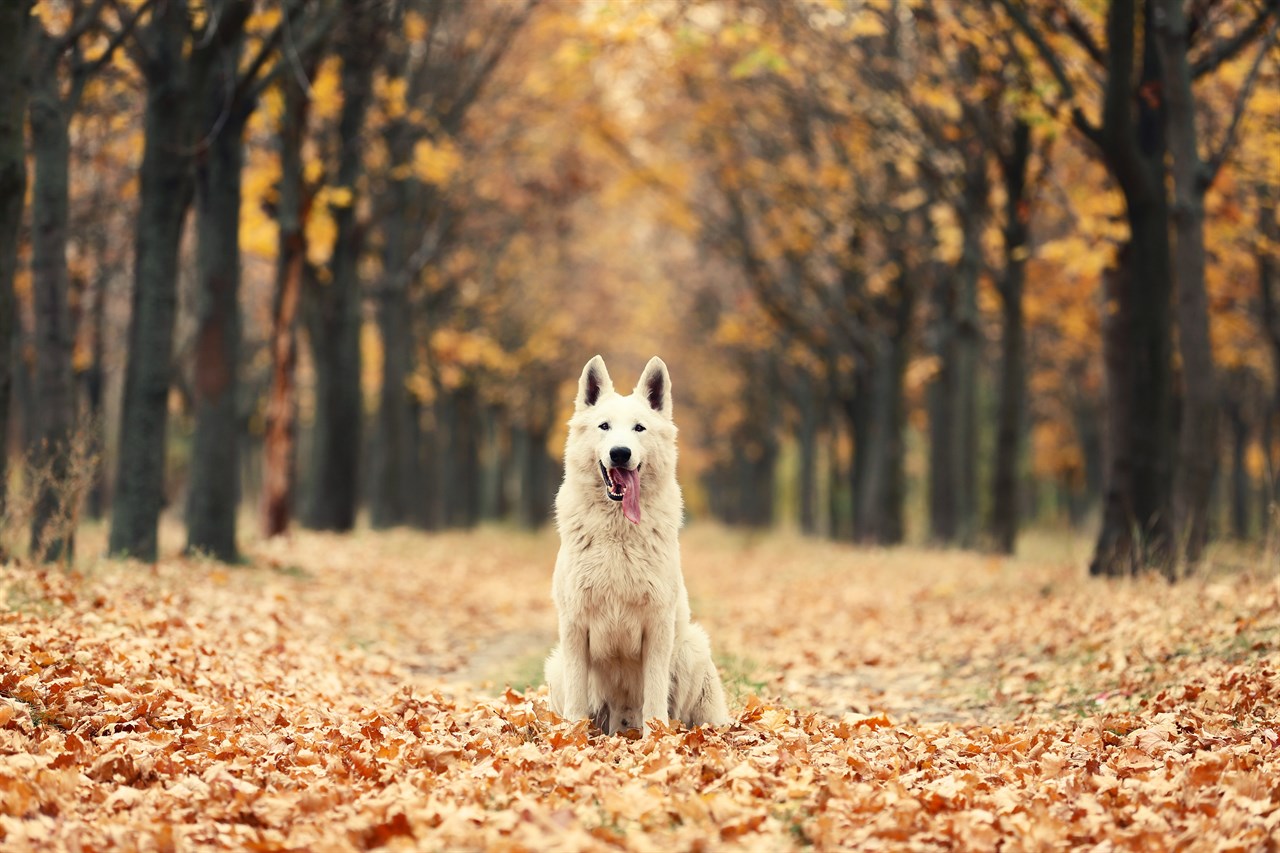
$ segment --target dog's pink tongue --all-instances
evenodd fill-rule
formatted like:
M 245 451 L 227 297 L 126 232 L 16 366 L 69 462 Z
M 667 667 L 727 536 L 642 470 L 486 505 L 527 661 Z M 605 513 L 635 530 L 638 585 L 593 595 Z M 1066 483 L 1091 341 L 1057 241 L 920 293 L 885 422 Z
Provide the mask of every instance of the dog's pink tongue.
M 638 472 L 625 469 L 614 469 L 613 474 L 616 480 L 625 485 L 626 490 L 622 501 L 624 516 L 633 523 L 639 524 L 641 518 L 641 512 L 639 502 L 639 494 L 640 490 Z

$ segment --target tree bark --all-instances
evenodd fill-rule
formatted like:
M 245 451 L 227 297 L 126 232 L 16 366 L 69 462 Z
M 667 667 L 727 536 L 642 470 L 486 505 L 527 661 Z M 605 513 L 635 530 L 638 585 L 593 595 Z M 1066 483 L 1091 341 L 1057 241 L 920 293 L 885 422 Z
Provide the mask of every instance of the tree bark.
M 136 234 L 134 284 L 121 418 L 118 462 L 109 549 L 113 555 L 153 561 L 158 553 L 158 520 L 164 501 L 164 471 L 169 391 L 171 383 L 176 292 L 181 236 L 192 193 L 191 167 L 190 68 L 185 55 L 189 17 L 186 0 L 167 0 L 154 8 L 144 72 L 147 82 L 143 159 L 140 170 L 139 211 Z
M 900 252 L 895 259 L 901 272 L 891 294 L 880 306 L 884 328 L 878 335 L 875 363 L 869 367 L 869 383 L 862 386 L 871 393 L 858 404 L 854 425 L 855 457 L 854 464 L 855 540 L 885 545 L 901 543 L 905 535 L 905 439 L 906 411 L 904 389 L 905 374 L 910 351 L 910 341 L 915 295 L 907 279 L 906 259 Z
M 272 363 L 264 430 L 262 518 L 263 535 L 269 538 L 287 532 L 292 514 L 297 470 L 296 464 L 297 410 L 296 394 L 297 318 L 303 285 L 306 256 L 305 224 L 310 210 L 311 196 L 304 183 L 302 147 L 307 127 L 310 96 L 293 73 L 282 77 L 284 108 L 280 132 L 281 176 L 277 213 L 278 247 L 270 340 Z M 314 66 L 305 68 L 308 80 Z
M 979 276 L 983 266 L 982 235 L 987 222 L 989 192 L 986 158 L 976 144 L 969 154 L 968 167 L 964 174 L 962 254 L 955 272 L 957 282 L 955 358 L 955 434 L 957 473 L 957 542 L 963 547 L 971 547 L 978 531 L 978 409 L 977 405 L 978 371 L 982 341 L 977 298 Z
M 799 426 L 797 438 L 799 461 L 797 478 L 798 500 L 798 520 L 800 529 L 804 534 L 812 535 L 818 532 L 818 508 L 817 467 L 818 445 L 818 407 L 812 377 L 802 371 L 796 380 L 797 407 L 799 411 Z
M 410 177 L 392 181 L 388 191 L 393 200 L 382 223 L 384 245 L 382 282 L 378 292 L 377 317 L 383 348 L 381 395 L 374 427 L 374 475 L 370 487 L 371 525 L 378 529 L 409 523 L 412 519 L 413 491 L 420 484 L 422 476 L 419 454 L 418 406 L 406 384 L 414 369 L 413 357 L 412 314 L 409 296 L 409 224 L 422 228 L 414 196 L 421 189 Z M 393 151 L 395 164 L 408 164 L 412 155 L 411 141 L 403 131 L 393 128 L 387 135 L 387 145 Z
M 1261 313 L 1260 321 L 1270 349 L 1273 380 L 1269 402 L 1263 418 L 1263 447 L 1270 461 L 1272 451 L 1270 436 L 1274 435 L 1273 428 L 1280 424 L 1280 259 L 1267 247 L 1280 245 L 1280 211 L 1277 204 L 1278 193 L 1274 188 L 1261 182 L 1256 188 L 1259 208 L 1259 229 L 1264 239 L 1258 243 L 1255 256 Z M 1280 479 L 1274 465 L 1268 465 L 1271 478 L 1269 493 L 1262 510 L 1264 529 L 1268 527 L 1280 497 Z
M 357 217 L 357 201 L 365 147 L 363 135 L 366 114 L 372 99 L 372 79 L 379 42 L 378 15 L 357 0 L 347 0 L 337 52 L 342 62 L 341 83 L 343 102 L 339 118 L 337 185 L 350 191 L 350 198 L 332 208 L 337 234 L 327 273 L 329 281 L 307 288 L 307 327 L 316 373 L 316 410 L 312 443 L 310 504 L 305 520 L 311 528 L 346 532 L 354 526 L 357 509 L 362 416 L 360 335 L 362 312 L 359 261 L 362 248 L 361 229 Z
M 478 513 L 480 521 L 496 521 L 502 518 L 504 508 L 503 489 L 503 475 L 507 460 L 504 456 L 502 444 L 504 412 L 496 404 L 486 403 L 481 406 L 478 427 L 481 441 L 480 456 L 479 508 Z
M 36 560 L 70 559 L 74 544 L 73 518 L 76 508 L 69 505 L 69 461 L 74 420 L 74 382 L 71 362 L 74 334 L 70 309 L 67 257 L 69 219 L 70 107 L 63 101 L 56 54 L 50 41 L 40 38 L 38 67 L 44 72 L 33 75 L 29 107 L 35 169 L 32 208 L 32 264 L 35 316 L 35 363 L 32 454 L 35 470 L 39 471 L 31 530 L 31 553 Z
M 1031 151 L 1031 127 L 1019 119 L 1014 125 L 1011 151 L 1001 161 L 1005 190 L 1005 212 L 1003 230 L 1004 272 L 997 289 L 1001 304 L 1001 348 L 995 456 L 992 486 L 992 506 L 988 529 L 997 551 L 1007 554 L 1014 554 L 1019 523 L 1018 469 L 1022 439 L 1022 415 L 1025 391 L 1025 335 L 1023 303 L 1029 220 L 1029 201 L 1027 197 L 1027 172 Z
M 929 450 L 928 483 L 929 537 L 933 543 L 950 544 L 956 540 L 959 526 L 959 502 L 957 421 L 957 372 L 959 365 L 956 355 L 956 327 L 957 279 L 942 269 L 934 287 L 935 314 L 932 330 L 937 339 L 936 354 L 939 369 L 928 389 Z
M 1139 555 L 1134 537 L 1132 498 L 1134 493 L 1132 466 L 1130 459 L 1133 424 L 1130 391 L 1136 371 L 1132 362 L 1132 324 L 1130 300 L 1122 298 L 1132 269 L 1121 251 L 1116 266 L 1104 272 L 1104 292 L 1108 309 L 1103 316 L 1103 343 L 1106 384 L 1106 438 L 1104 445 L 1106 464 L 1106 483 L 1104 489 L 1101 530 L 1090 569 L 1091 574 L 1126 575 L 1137 571 Z
M 1174 189 L 1173 222 L 1176 234 L 1174 266 L 1176 270 L 1178 338 L 1182 365 L 1183 391 L 1174 502 L 1175 529 L 1182 540 L 1184 557 L 1189 567 L 1198 563 L 1208 538 L 1209 499 L 1217 457 L 1218 405 L 1214 362 L 1209 334 L 1208 303 L 1205 287 L 1204 194 L 1208 186 L 1198 148 L 1191 72 L 1187 55 L 1188 33 L 1182 0 L 1158 0 L 1156 35 L 1161 53 L 1168 133 Z
M 190 476 L 186 516 L 188 531 L 187 551 L 204 553 L 228 563 L 237 559 L 236 523 L 240 489 L 238 387 L 241 320 L 239 307 L 240 261 L 239 233 L 245 125 L 252 107 L 234 96 L 228 100 L 227 93 L 235 90 L 244 36 L 232 36 L 211 64 L 199 97 L 205 146 L 196 164 L 197 290 L 197 324 L 193 394 L 195 426 L 190 462 Z
M 26 35 L 31 0 L 0 0 L 0 80 L 6 81 L 0 88 L 0 519 L 5 516 L 7 504 L 9 415 L 15 365 L 13 339 L 16 326 L 16 301 L 14 282 L 17 266 L 18 240 L 21 225 L 26 185 L 24 118 L 26 114 L 27 92 L 23 74 Z
M 90 363 L 81 375 L 86 410 L 85 423 L 92 434 L 96 449 L 101 453 L 105 448 L 104 393 L 106 379 L 104 367 L 105 349 L 105 318 L 109 275 L 100 274 L 93 289 L 90 318 Z M 105 466 L 100 460 L 95 467 L 92 482 L 86 497 L 85 512 L 87 517 L 97 520 L 104 518 L 108 502 Z
M 1131 237 L 1121 253 L 1122 270 L 1111 276 L 1108 292 L 1113 331 L 1104 335 L 1104 360 L 1107 367 L 1110 437 L 1107 447 L 1107 482 L 1102 525 L 1090 570 L 1094 574 L 1126 574 L 1149 565 L 1173 577 L 1174 555 L 1171 512 L 1172 450 L 1171 306 L 1172 280 L 1165 181 L 1165 134 L 1159 99 L 1136 94 L 1131 86 L 1137 57 L 1136 34 L 1139 30 L 1135 0 L 1113 0 L 1108 8 L 1107 27 L 1109 64 L 1103 110 L 1104 124 L 1099 141 L 1106 164 L 1122 190 Z M 1150 93 L 1161 86 L 1160 66 L 1153 38 L 1144 41 L 1137 92 Z M 1118 410 L 1127 412 L 1131 421 L 1122 429 L 1113 422 Z
M 1243 541 L 1249 537 L 1249 526 L 1251 486 L 1246 460 L 1250 429 L 1241 401 L 1235 400 L 1228 406 L 1228 418 L 1231 429 L 1231 500 L 1230 513 L 1232 533 L 1236 539 Z

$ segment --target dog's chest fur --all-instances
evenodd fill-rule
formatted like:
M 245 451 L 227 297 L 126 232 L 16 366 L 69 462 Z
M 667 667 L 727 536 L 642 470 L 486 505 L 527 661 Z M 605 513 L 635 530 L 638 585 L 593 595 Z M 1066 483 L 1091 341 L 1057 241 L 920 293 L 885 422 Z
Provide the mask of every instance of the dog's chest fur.
M 588 626 L 590 658 L 594 661 L 640 658 L 645 628 L 656 620 L 675 613 L 674 602 L 680 591 L 679 562 L 672 560 L 671 549 L 678 548 L 678 543 L 664 541 L 666 537 L 651 530 L 618 528 L 603 535 L 597 527 L 595 536 L 576 535 L 569 529 L 562 544 L 562 572 L 557 579 L 555 595 L 560 612 L 571 614 L 574 622 Z

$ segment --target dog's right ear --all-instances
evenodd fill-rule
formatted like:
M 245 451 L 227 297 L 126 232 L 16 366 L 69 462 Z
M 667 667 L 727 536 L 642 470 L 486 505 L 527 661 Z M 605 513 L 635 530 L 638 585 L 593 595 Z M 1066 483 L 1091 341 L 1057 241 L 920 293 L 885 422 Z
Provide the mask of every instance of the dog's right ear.
M 607 370 L 604 360 L 600 355 L 596 355 L 586 364 L 580 377 L 578 393 L 575 404 L 575 410 L 580 411 L 595 405 L 601 396 L 613 391 L 613 384 Z

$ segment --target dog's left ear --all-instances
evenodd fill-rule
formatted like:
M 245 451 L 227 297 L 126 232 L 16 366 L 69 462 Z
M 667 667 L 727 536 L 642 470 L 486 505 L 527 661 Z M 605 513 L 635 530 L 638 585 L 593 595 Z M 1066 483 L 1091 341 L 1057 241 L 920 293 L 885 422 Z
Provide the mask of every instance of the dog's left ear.
M 634 393 L 642 397 L 652 409 L 670 419 L 672 415 L 671 382 L 666 365 L 659 357 L 653 356 L 643 371 Z

